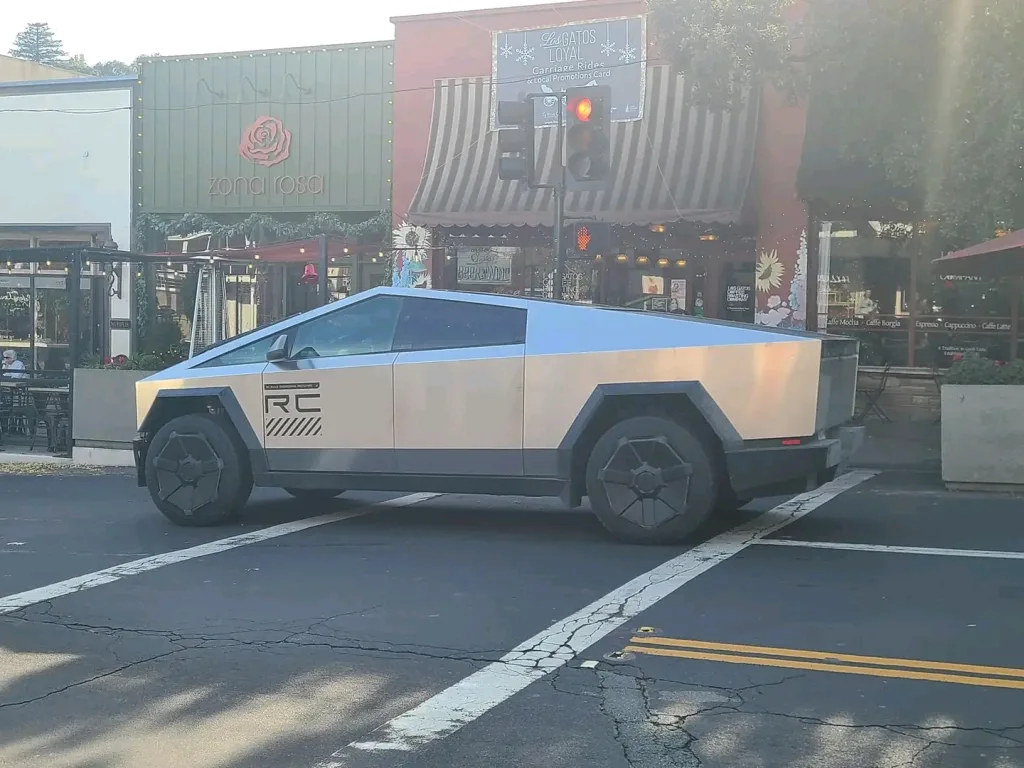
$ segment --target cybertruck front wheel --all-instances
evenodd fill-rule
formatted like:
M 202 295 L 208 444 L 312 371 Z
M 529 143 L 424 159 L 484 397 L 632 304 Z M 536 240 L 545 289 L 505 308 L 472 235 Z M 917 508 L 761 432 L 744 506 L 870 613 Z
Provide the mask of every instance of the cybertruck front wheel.
M 172 522 L 181 526 L 210 526 L 224 522 L 244 505 L 252 491 L 253 481 L 243 447 L 231 428 L 223 419 L 209 414 L 189 414 L 172 419 L 160 429 L 152 439 L 147 453 L 146 480 L 151 497 L 159 510 Z
M 702 441 L 685 427 L 666 417 L 658 416 L 642 416 L 625 419 L 612 426 L 597 440 L 586 467 L 586 488 L 592 508 L 602 525 L 616 538 L 624 542 L 653 545 L 670 544 L 685 540 L 706 522 L 715 507 L 717 494 L 713 463 Z

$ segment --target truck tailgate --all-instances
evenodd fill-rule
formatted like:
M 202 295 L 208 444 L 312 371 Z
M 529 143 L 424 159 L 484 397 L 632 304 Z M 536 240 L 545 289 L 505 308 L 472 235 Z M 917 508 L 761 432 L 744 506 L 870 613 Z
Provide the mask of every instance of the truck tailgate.
M 849 422 L 854 414 L 857 381 L 859 344 L 858 340 L 837 336 L 825 336 L 821 343 L 821 357 L 816 414 L 816 431 L 826 430 Z

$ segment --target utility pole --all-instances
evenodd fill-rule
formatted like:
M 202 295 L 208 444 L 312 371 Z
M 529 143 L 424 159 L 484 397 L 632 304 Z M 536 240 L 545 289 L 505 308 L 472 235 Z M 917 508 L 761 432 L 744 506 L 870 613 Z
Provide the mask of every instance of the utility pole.
M 554 268 L 552 286 L 552 298 L 560 301 L 563 297 L 562 287 L 564 264 L 564 254 L 562 244 L 562 235 L 564 224 L 565 180 L 566 150 L 564 137 L 565 129 L 565 94 L 559 96 L 559 104 L 556 143 L 556 150 L 559 162 L 555 170 L 554 197 L 555 209 L 554 216 L 553 239 Z

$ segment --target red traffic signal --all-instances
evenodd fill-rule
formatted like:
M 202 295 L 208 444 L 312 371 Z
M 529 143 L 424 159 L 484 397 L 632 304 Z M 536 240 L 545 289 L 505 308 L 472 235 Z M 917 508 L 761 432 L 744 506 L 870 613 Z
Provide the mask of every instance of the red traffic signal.
M 568 106 L 572 115 L 578 120 L 582 122 L 588 122 L 593 112 L 593 103 L 591 99 L 587 97 L 579 97 L 571 101 Z

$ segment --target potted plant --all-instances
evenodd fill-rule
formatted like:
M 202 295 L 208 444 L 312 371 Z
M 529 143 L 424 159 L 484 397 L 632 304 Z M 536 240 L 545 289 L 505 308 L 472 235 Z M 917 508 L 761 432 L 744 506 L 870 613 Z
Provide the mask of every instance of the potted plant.
M 133 461 L 131 443 L 136 433 L 135 382 L 186 358 L 187 352 L 179 325 L 171 322 L 157 322 L 147 337 L 142 352 L 136 356 L 92 357 L 74 371 L 72 439 L 73 443 L 72 456 L 74 460 L 98 465 L 132 466 Z
M 953 365 L 944 378 L 941 389 L 941 411 L 942 431 L 941 444 L 943 480 L 950 489 L 1007 491 L 1024 489 L 1024 360 L 1004 363 L 970 355 L 955 358 Z

